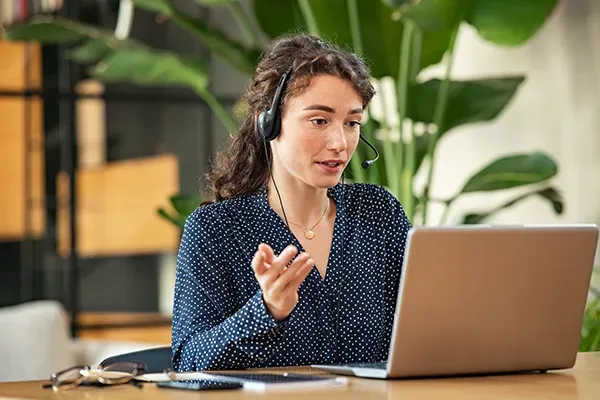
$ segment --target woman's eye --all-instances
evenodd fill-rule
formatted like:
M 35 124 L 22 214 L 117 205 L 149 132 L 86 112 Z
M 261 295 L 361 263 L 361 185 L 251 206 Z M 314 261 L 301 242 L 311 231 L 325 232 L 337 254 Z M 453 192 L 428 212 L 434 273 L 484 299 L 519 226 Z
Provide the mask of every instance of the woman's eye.
M 317 118 L 310 121 L 314 122 L 312 123 L 318 126 L 322 126 L 326 124 L 326 119 L 321 118 Z
M 350 121 L 347 123 L 351 126 L 349 127 L 355 128 L 361 126 L 361 123 L 358 121 Z

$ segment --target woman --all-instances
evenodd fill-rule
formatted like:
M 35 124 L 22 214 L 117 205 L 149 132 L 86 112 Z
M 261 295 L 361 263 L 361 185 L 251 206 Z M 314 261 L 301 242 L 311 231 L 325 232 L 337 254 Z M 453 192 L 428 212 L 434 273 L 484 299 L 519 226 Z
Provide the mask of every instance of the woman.
M 365 109 L 374 95 L 368 69 L 358 57 L 308 35 L 296 35 L 278 40 L 260 61 L 245 95 L 250 110 L 226 153 L 220 155 L 208 177 L 216 202 L 198 208 L 187 220 L 182 237 L 177 266 L 172 334 L 173 365 L 176 370 L 233 369 L 326 363 L 385 361 L 387 357 L 406 237 L 410 224 L 399 202 L 384 188 L 371 184 L 344 184 L 339 181 L 360 140 L 360 124 Z

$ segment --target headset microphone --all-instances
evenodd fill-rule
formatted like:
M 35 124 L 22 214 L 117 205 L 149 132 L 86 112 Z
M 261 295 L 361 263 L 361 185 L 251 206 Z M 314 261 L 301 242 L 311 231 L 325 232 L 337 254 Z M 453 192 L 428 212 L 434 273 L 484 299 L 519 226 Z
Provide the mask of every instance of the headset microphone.
M 360 139 L 364 141 L 374 152 L 375 154 L 375 158 L 370 160 L 367 160 L 363 161 L 361 165 L 363 169 L 365 169 L 369 168 L 372 164 L 378 160 L 379 156 L 379 154 L 377 150 L 372 144 L 368 142 L 366 138 L 365 139 L 361 133 L 360 138 Z

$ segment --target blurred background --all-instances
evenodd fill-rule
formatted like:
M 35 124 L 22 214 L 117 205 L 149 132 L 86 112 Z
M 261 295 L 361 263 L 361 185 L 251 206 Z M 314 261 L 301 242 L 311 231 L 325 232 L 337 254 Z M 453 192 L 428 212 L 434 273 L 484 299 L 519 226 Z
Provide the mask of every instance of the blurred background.
M 359 54 L 370 64 L 378 93 L 370 107 L 362 132 L 377 145 L 382 158 L 367 172 L 359 164 L 372 153 L 361 145 L 347 171 L 347 181 L 383 184 L 402 202 L 413 224 L 600 223 L 600 2 L 593 0 L 420 0 L 0 0 L 0 327 L 0 380 L 36 378 L 78 361 L 96 363 L 110 355 L 169 343 L 176 255 L 183 221 L 204 198 L 205 176 L 215 152 L 223 148 L 245 109 L 240 99 L 262 50 L 278 35 L 293 32 L 311 32 Z M 594 278 L 582 331 L 580 350 L 600 350 L 600 307 Z M 33 355 L 34 365 L 23 366 L 23 352 Z

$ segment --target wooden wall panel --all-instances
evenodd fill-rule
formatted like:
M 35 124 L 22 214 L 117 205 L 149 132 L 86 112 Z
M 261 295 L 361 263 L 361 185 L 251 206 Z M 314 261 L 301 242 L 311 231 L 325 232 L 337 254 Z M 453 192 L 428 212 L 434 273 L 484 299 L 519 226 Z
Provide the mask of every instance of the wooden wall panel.
M 76 105 L 76 126 L 78 150 L 78 162 L 80 168 L 93 167 L 103 165 L 107 160 L 106 147 L 106 106 L 104 100 L 96 98 L 82 98 L 77 100 Z M 82 95 L 102 95 L 104 92 L 104 85 L 100 82 L 93 79 L 87 79 L 77 83 L 75 91 Z
M 171 318 L 161 314 L 155 313 L 139 313 L 107 312 L 84 311 L 77 315 L 78 327 L 78 337 L 85 339 L 145 342 L 149 343 L 158 344 L 170 345 L 171 341 Z
M 112 327 L 93 329 L 87 329 L 83 328 L 78 331 L 78 338 L 82 339 L 91 340 L 120 341 L 140 342 L 154 344 L 161 344 L 167 346 L 171 344 L 171 326 L 129 326 L 113 328 Z
M 178 178 L 178 158 L 172 154 L 152 157 L 108 163 L 103 166 L 77 170 L 77 242 L 79 256 L 86 257 L 160 253 L 177 250 L 179 242 L 179 232 L 177 228 L 159 216 L 156 211 L 159 206 L 168 207 L 168 198 L 179 191 Z M 68 181 L 62 175 L 57 182 L 61 206 L 59 210 L 59 248 L 62 256 L 69 255 L 68 216 Z
M 41 52 L 40 45 L 36 43 L 9 42 L 0 39 L 0 90 L 13 91 L 19 91 L 27 89 L 37 89 L 41 88 L 42 80 Z M 29 76 L 26 75 L 28 65 L 29 67 Z
M 36 237 L 42 234 L 45 228 L 44 195 L 44 173 L 43 106 L 41 99 L 21 96 L 0 96 L 0 240 L 21 240 L 26 237 Z M 30 88 L 38 88 L 41 82 L 40 48 L 34 44 L 9 43 L 0 41 L 0 90 L 13 91 L 20 91 Z M 30 78 L 25 76 L 27 58 L 31 64 Z M 26 200 L 28 186 L 30 203 Z M 30 221 L 27 225 L 26 215 L 28 211 Z

